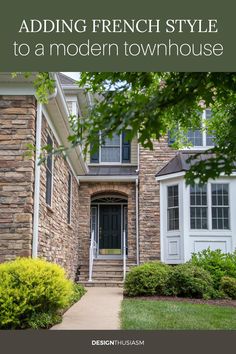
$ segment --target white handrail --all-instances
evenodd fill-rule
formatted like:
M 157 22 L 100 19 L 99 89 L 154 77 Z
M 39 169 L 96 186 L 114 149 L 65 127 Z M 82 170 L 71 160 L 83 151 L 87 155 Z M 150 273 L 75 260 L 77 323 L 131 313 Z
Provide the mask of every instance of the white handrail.
M 89 282 L 93 281 L 92 280 L 93 264 L 95 253 L 94 255 L 96 248 L 96 244 L 94 236 L 94 231 L 93 229 L 91 236 L 91 240 L 89 252 Z
M 126 232 L 124 229 L 123 234 L 123 280 L 125 280 L 126 274 Z

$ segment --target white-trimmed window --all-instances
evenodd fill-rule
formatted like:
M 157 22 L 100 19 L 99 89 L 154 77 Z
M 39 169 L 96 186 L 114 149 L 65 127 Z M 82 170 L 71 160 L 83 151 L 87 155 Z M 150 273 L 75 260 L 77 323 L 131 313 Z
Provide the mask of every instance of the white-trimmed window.
M 201 118 L 202 124 L 203 129 L 189 130 L 186 134 L 187 141 L 189 145 L 185 147 L 188 149 L 204 149 L 209 148 L 214 146 L 214 137 L 211 132 L 207 129 L 207 121 L 211 119 L 212 113 L 210 109 L 205 109 L 207 110 L 204 110 Z M 175 138 L 174 136 L 172 137 L 170 133 L 168 136 L 168 143 L 170 146 L 175 142 Z
M 212 183 L 211 187 L 212 207 L 212 229 L 229 229 L 229 185 L 224 183 Z
M 207 130 L 207 122 L 211 117 L 212 113 L 210 109 L 207 109 L 203 111 L 202 118 L 202 124 L 205 128 L 201 130 L 202 129 L 194 130 L 189 130 L 187 133 L 187 138 L 189 142 L 192 146 L 189 147 L 192 148 L 203 148 L 210 147 L 214 146 L 213 137 L 211 133 Z
M 92 153 L 90 157 L 90 162 L 92 163 L 109 164 L 113 164 L 130 163 L 131 153 L 131 143 L 126 138 L 126 133 L 123 133 L 119 135 L 115 134 L 110 138 L 106 137 L 102 145 L 100 142 L 98 150 Z M 98 138 L 101 143 L 101 133 Z M 93 148 L 91 145 L 91 151 Z
M 170 186 L 167 186 L 167 227 L 168 231 L 177 230 L 179 230 L 179 196 L 178 185 L 174 185 Z
M 52 207 L 52 203 L 53 185 L 53 156 L 51 153 L 47 156 L 46 163 L 46 192 L 45 196 L 46 204 L 50 207 Z M 47 145 L 53 148 L 53 140 L 50 134 L 48 132 L 47 141 Z
M 191 229 L 207 229 L 208 227 L 208 216 L 207 197 L 207 186 L 205 185 L 201 187 L 197 185 L 190 187 L 190 225 Z
M 70 226 L 71 222 L 72 216 L 72 175 L 69 171 L 68 176 L 68 198 L 67 215 L 67 222 Z
M 229 211 L 229 183 L 210 183 L 210 186 L 205 185 L 201 187 L 197 185 L 190 187 L 190 229 L 199 229 L 226 230 L 230 228 Z M 209 218 L 209 210 L 211 210 L 211 221 Z
M 114 134 L 112 138 L 105 138 L 104 144 L 100 146 L 101 152 L 101 163 L 112 162 L 121 162 L 121 145 L 122 147 L 121 137 L 120 135 Z

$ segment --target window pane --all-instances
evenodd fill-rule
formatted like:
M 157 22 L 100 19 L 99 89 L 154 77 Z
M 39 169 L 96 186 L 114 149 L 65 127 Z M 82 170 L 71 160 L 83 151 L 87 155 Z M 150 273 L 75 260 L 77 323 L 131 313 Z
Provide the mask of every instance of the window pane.
M 118 147 L 102 147 L 101 150 L 101 161 L 104 162 L 120 162 L 120 148 Z
M 229 188 L 228 184 L 218 183 L 219 184 L 214 183 L 213 185 L 212 183 L 212 228 L 215 229 L 229 229 Z
M 202 146 L 203 144 L 202 131 L 200 130 L 194 130 L 196 131 L 189 130 L 187 133 L 187 138 L 189 142 L 190 143 L 194 146 Z
M 116 146 L 120 146 L 120 135 L 114 134 L 112 138 L 111 139 L 109 138 L 105 138 L 105 144 L 103 145 L 107 146 L 111 146 L 115 145 Z
M 179 228 L 179 210 L 178 191 L 178 185 L 174 185 L 176 186 L 169 186 L 167 189 L 167 197 L 168 195 L 167 202 L 167 226 L 168 230 L 178 230 Z
M 207 217 L 207 190 L 206 185 L 205 185 L 201 187 L 197 185 L 190 187 L 190 225 L 191 229 L 206 229 L 208 228 Z
M 214 137 L 212 133 L 212 132 L 209 131 L 209 133 L 206 129 L 206 145 L 209 146 L 214 146 Z M 206 109 L 206 120 L 210 120 L 212 115 L 212 113 L 210 109 Z

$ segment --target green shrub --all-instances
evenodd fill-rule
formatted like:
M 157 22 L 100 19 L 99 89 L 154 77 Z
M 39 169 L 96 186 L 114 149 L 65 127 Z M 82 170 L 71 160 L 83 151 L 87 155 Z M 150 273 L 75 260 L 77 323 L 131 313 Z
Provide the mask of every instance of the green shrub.
M 47 314 L 52 317 L 57 314 L 58 310 L 63 309 L 69 306 L 73 293 L 73 283 L 65 278 L 65 271 L 59 266 L 39 259 L 19 258 L 17 260 L 1 264 L 0 267 L 0 328 L 26 328 L 31 326 L 33 321 L 38 323 L 44 319 Z
M 173 268 L 169 278 L 169 282 L 167 286 L 169 294 L 182 297 L 201 298 L 209 298 L 214 296 L 213 281 L 211 276 L 209 272 L 197 266 L 195 266 L 189 263 L 178 265 Z
M 81 298 L 86 292 L 85 288 L 82 285 L 74 283 L 73 286 L 73 292 L 72 296 L 70 300 L 71 305 L 75 303 L 81 299 Z
M 236 279 L 231 277 L 225 276 L 221 278 L 221 281 L 220 288 L 226 295 L 232 299 L 236 300 Z
M 130 272 L 127 274 L 124 286 L 124 291 L 125 295 L 129 296 L 152 295 L 161 295 L 165 294 L 166 286 L 169 276 L 170 270 L 170 266 L 159 262 L 152 262 L 131 268 Z
M 35 313 L 29 318 L 28 323 L 28 327 L 32 328 L 33 329 L 40 329 L 45 328 L 43 329 L 48 329 L 52 326 L 61 322 L 61 318 L 62 318 L 61 314 L 60 314 L 53 312 L 45 312 L 41 313 Z
M 236 278 L 236 251 L 232 254 L 224 254 L 219 250 L 211 251 L 208 247 L 208 249 L 193 255 L 191 261 L 192 264 L 201 267 L 206 270 L 210 273 L 213 279 L 214 283 L 214 287 L 218 290 L 220 286 L 221 278 L 225 276 Z

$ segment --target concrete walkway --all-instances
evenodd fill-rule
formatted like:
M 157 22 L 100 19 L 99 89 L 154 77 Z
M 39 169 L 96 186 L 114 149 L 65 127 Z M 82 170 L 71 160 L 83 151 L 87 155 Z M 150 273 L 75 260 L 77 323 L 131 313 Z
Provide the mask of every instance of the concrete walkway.
M 116 287 L 91 287 L 86 289 L 87 293 L 83 296 L 81 300 L 75 304 L 63 315 L 63 319 L 61 323 L 51 328 L 55 330 L 114 330 L 120 328 L 119 321 L 119 315 L 121 302 L 123 298 L 123 289 Z

